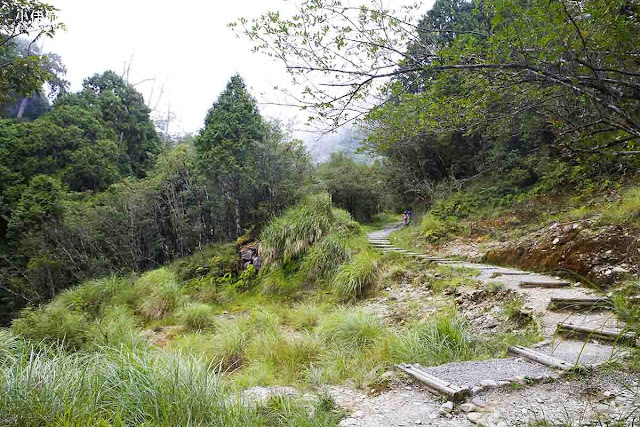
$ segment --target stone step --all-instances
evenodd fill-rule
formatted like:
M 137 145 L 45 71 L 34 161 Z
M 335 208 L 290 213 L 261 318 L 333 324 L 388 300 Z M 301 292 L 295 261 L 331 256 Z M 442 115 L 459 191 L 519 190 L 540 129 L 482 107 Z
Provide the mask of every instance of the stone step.
M 557 326 L 557 332 L 561 334 L 570 335 L 577 335 L 585 337 L 589 339 L 596 339 L 625 343 L 634 346 L 636 345 L 636 337 L 633 333 L 618 328 L 604 327 L 590 327 L 574 324 L 570 322 L 560 322 Z
M 520 287 L 527 288 L 558 288 L 569 287 L 572 283 L 568 281 L 550 280 L 544 280 L 532 279 L 530 280 L 523 280 L 519 282 Z
M 531 273 L 523 271 L 509 270 L 505 270 L 501 271 L 498 271 L 494 272 L 494 276 L 503 275 L 516 276 L 523 275 L 527 275 L 531 274 Z M 495 267 L 498 268 L 500 267 Z
M 609 309 L 613 308 L 613 303 L 609 298 L 603 297 L 552 297 L 548 309 L 559 309 L 586 310 L 593 309 Z

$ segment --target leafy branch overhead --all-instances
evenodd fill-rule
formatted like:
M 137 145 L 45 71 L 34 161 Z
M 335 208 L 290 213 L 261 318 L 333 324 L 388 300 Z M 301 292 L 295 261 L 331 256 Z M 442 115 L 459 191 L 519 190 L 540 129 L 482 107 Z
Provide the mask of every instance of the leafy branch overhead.
M 65 29 L 64 24 L 57 21 L 56 13 L 57 9 L 49 4 L 34 0 L 3 0 L 0 4 L 0 103 L 15 99 L 18 96 L 28 96 L 38 92 L 44 82 L 56 78 L 50 70 L 52 66 L 50 56 L 39 54 L 33 44 L 43 37 L 53 37 L 57 31 Z M 26 49 L 20 49 L 16 47 L 21 38 L 29 41 Z
M 230 25 L 253 42 L 254 50 L 283 61 L 295 84 L 305 87 L 300 93 L 289 92 L 298 106 L 309 109 L 327 125 L 334 127 L 365 117 L 375 122 L 382 107 L 406 101 L 420 107 L 422 112 L 413 124 L 415 130 L 436 129 L 469 131 L 527 115 L 542 120 L 553 134 L 553 143 L 570 154 L 591 153 L 638 154 L 637 143 L 640 139 L 639 6 L 630 0 L 588 0 L 581 2 L 566 0 L 489 0 L 472 3 L 461 0 L 441 0 L 417 23 L 419 4 L 392 11 L 376 1 L 357 7 L 342 0 L 306 0 L 300 5 L 295 15 L 286 17 L 274 12 L 252 20 L 242 19 Z

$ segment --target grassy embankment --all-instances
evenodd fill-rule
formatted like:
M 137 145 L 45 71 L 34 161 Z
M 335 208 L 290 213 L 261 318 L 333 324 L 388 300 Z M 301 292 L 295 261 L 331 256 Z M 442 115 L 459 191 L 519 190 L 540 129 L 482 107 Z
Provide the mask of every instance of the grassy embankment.
M 8 331 L 2 331 L 0 407 L 4 408 L 0 419 L 24 425 L 116 425 L 146 422 L 151 425 L 260 425 L 335 425 L 338 416 L 327 397 L 320 394 L 312 416 L 307 403 L 277 399 L 257 407 L 237 404 L 234 392 L 256 385 L 291 385 L 320 392 L 324 384 L 348 383 L 358 387 L 385 388 L 384 372 L 397 362 L 417 362 L 429 365 L 501 355 L 508 344 L 529 342 L 538 338 L 533 325 L 521 330 L 504 330 L 493 336 L 476 335 L 444 290 L 459 286 L 477 286 L 467 272 L 421 264 L 396 254 L 383 255 L 368 248 L 362 228 L 343 211 L 331 207 L 328 196 L 317 195 L 288 211 L 265 228 L 260 241 L 265 266 L 258 275 L 251 269 L 240 271 L 234 245 L 217 245 L 191 257 L 145 274 L 95 280 L 64 292 L 47 306 L 25 310 Z M 386 294 L 385 287 L 410 286 L 430 290 L 436 311 L 427 317 L 415 313 L 411 304 L 404 306 L 401 323 L 390 321 L 365 308 L 368 296 Z

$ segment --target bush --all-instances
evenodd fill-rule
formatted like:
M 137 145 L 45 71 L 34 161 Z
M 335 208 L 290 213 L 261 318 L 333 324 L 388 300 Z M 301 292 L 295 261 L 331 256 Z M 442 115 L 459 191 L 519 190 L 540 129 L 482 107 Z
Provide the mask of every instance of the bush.
M 334 342 L 339 346 L 347 346 L 351 348 L 365 347 L 373 344 L 384 335 L 384 325 L 381 319 L 375 315 L 364 311 L 344 309 L 336 312 L 324 319 L 320 326 L 320 332 L 326 340 Z
M 322 308 L 314 304 L 305 303 L 296 306 L 292 309 L 288 311 L 288 323 L 298 330 L 310 330 L 316 327 L 319 323 L 324 314 Z
M 428 215 L 423 217 L 420 223 L 419 228 L 422 237 L 427 241 L 432 243 L 436 243 L 441 240 L 447 237 L 448 233 L 444 221 L 432 215 Z
M 302 284 L 300 280 L 300 276 L 291 272 L 285 272 L 284 268 L 280 266 L 272 266 L 264 269 L 260 275 L 260 290 L 263 294 L 270 295 L 290 295 L 300 289 Z
M 422 322 L 415 325 L 408 331 L 393 338 L 389 343 L 391 358 L 394 363 L 420 363 L 426 366 L 432 366 L 450 362 L 463 361 L 476 358 L 482 354 L 481 346 L 476 342 L 472 340 L 467 324 L 463 317 L 453 314 L 440 315 L 432 322 Z
M 342 300 L 347 300 L 360 297 L 369 291 L 374 288 L 379 276 L 379 261 L 380 257 L 377 253 L 367 250 L 356 254 L 349 263 L 342 265 L 338 270 L 335 276 L 332 284 L 333 290 Z
M 247 323 L 242 321 L 224 321 L 218 323 L 216 327 L 216 334 L 213 340 L 210 354 L 216 364 L 219 364 L 221 370 L 225 372 L 229 371 L 233 371 L 239 368 L 244 364 L 245 360 L 246 349 L 250 333 Z
M 207 247 L 203 250 L 199 251 L 188 257 L 183 258 L 172 263 L 170 267 L 177 275 L 180 280 L 187 281 L 197 278 L 208 277 L 217 278 L 222 277 L 229 272 L 233 275 L 239 274 L 242 266 L 234 244 L 215 244 Z
M 209 305 L 201 303 L 188 303 L 178 311 L 177 316 L 178 320 L 190 330 L 195 331 L 199 331 L 211 328 L 215 323 L 211 307 Z

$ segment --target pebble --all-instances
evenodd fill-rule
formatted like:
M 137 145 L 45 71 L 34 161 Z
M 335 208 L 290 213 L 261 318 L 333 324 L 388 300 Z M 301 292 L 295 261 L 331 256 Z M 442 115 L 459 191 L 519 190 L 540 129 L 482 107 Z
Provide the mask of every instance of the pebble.
M 484 400 L 482 398 L 478 397 L 474 397 L 471 403 L 477 407 L 483 408 L 482 407 L 486 406 L 486 404 Z
M 476 394 L 481 391 L 482 391 L 482 387 L 476 386 L 472 388 L 471 391 L 472 394 Z
M 473 412 L 477 409 L 476 405 L 475 405 L 472 403 L 465 403 L 460 405 L 460 410 L 466 413 Z
M 596 411 L 602 413 L 607 413 L 607 414 L 612 412 L 613 408 L 606 404 L 597 404 L 595 408 Z
M 467 414 L 467 416 L 468 420 L 472 423 L 477 425 L 480 426 L 486 427 L 487 426 L 487 422 L 486 421 L 483 417 L 481 413 L 477 412 L 471 412 Z
M 440 411 L 446 412 L 450 412 L 452 411 L 454 407 L 453 402 L 449 401 L 447 401 L 440 406 Z

